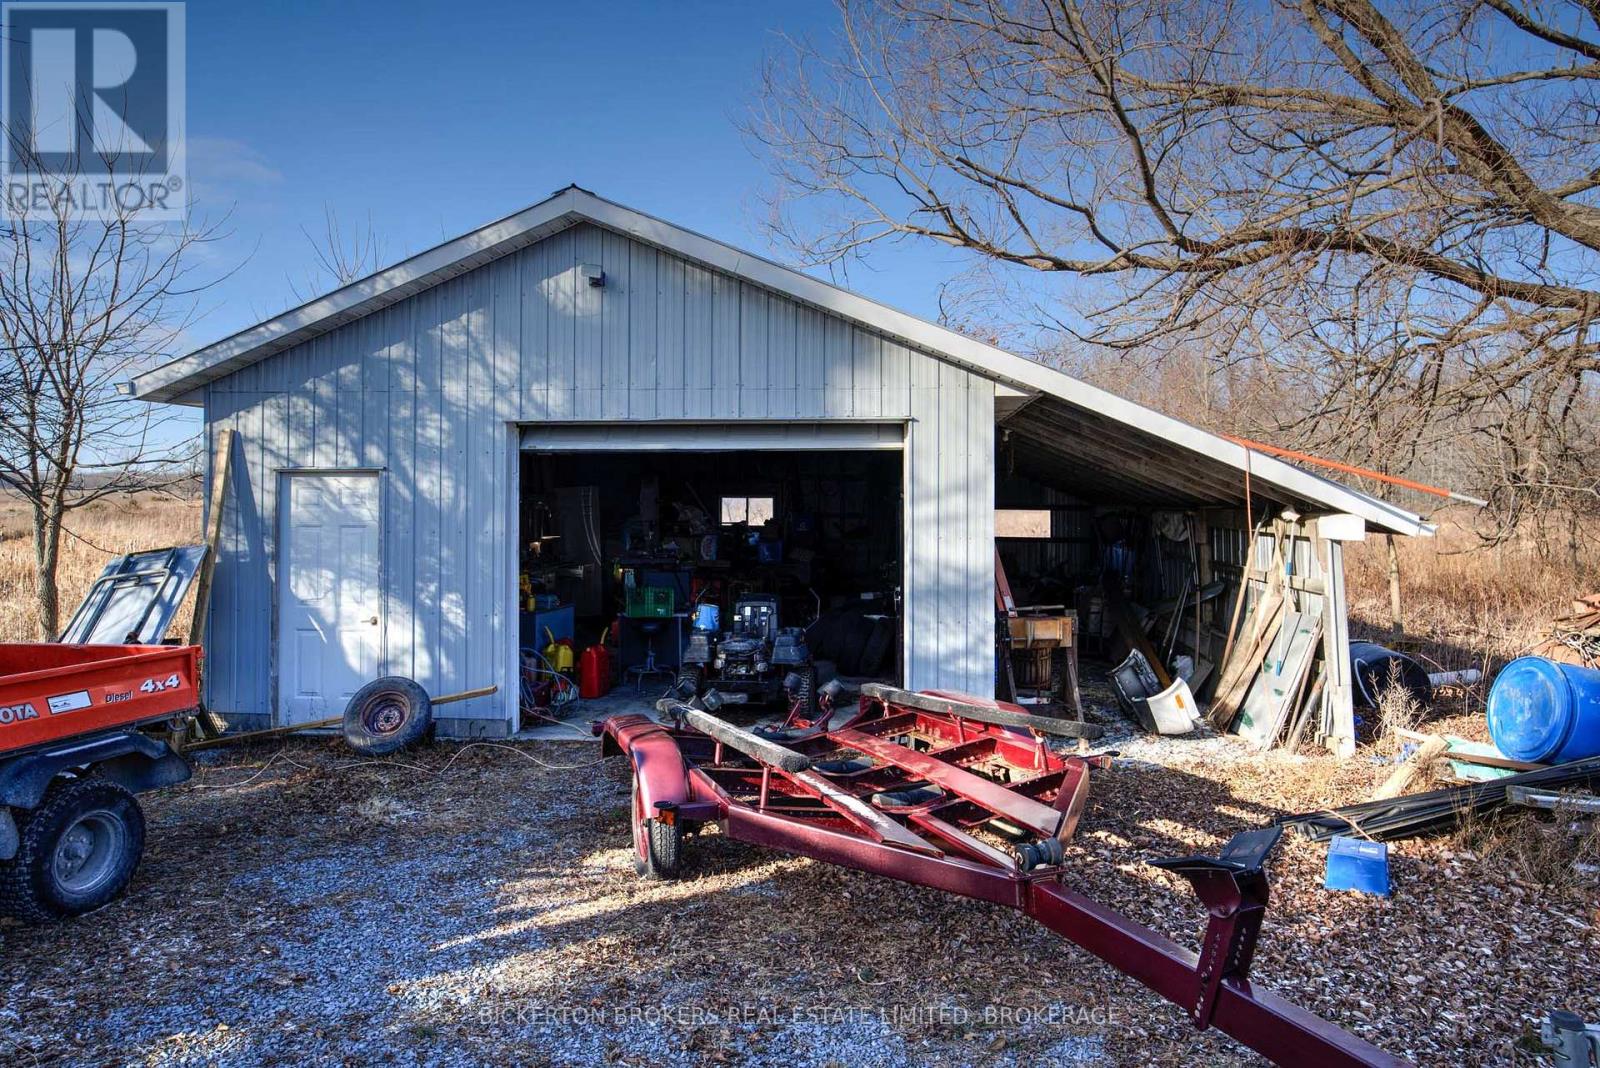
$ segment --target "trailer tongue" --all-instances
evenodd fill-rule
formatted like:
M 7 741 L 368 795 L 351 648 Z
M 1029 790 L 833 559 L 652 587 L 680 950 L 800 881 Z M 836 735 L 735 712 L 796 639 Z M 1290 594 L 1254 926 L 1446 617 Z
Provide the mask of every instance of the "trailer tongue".
M 713 821 L 733 838 L 1017 909 L 1186 1009 L 1197 1028 L 1216 1027 L 1275 1062 L 1305 1065 L 1398 1065 L 1407 1063 L 1268 992 L 1253 988 L 1247 977 L 1269 897 L 1265 862 L 1278 837 L 1278 829 L 1240 833 L 1216 857 L 1190 856 L 1153 862 L 1188 879 L 1209 916 L 1199 955 L 1070 889 L 1063 851 L 1086 805 L 1091 769 L 1106 767 L 1103 758 L 1056 755 L 1038 733 L 1017 726 L 1028 714 L 1016 706 L 945 693 L 919 694 L 869 684 L 851 714 L 835 714 L 823 730 L 802 734 L 742 729 L 716 716 L 714 696 L 703 709 L 669 699 L 660 704 L 670 726 L 637 714 L 612 717 L 596 725 L 607 753 L 627 754 L 633 765 L 633 824 L 636 864 L 641 874 L 672 878 L 679 873 L 684 827 Z

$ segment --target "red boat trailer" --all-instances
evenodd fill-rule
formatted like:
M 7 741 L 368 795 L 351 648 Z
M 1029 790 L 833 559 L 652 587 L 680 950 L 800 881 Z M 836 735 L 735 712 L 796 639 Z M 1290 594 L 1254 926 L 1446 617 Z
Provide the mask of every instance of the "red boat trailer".
M 915 693 L 869 683 L 853 711 L 826 715 L 804 730 L 742 729 L 715 716 L 714 694 L 689 704 L 668 699 L 657 706 L 672 718 L 669 726 L 638 714 L 615 716 L 595 724 L 606 754 L 626 754 L 633 764 L 633 826 L 636 865 L 645 876 L 676 877 L 685 827 L 713 822 L 732 838 L 1017 909 L 1184 1008 L 1198 1029 L 1218 1028 L 1276 1063 L 1301 1066 L 1398 1065 L 1409 1063 L 1250 983 L 1248 974 L 1269 897 L 1264 864 L 1281 831 L 1277 828 L 1243 832 L 1216 857 L 1192 856 L 1151 862 L 1187 878 L 1209 917 L 1199 955 L 1071 889 L 1063 851 L 1085 809 L 1091 770 L 1107 768 L 1109 757 L 1059 756 L 1027 722 L 1030 715 L 1019 706 L 942 692 Z

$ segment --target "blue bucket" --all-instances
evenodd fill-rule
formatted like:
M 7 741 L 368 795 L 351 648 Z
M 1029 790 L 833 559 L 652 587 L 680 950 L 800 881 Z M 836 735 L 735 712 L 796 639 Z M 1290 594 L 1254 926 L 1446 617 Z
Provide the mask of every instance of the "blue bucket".
M 1539 763 L 1561 763 L 1600 755 L 1600 671 L 1532 656 L 1515 659 L 1500 672 L 1490 691 L 1487 704 L 1488 727 L 1495 745 L 1509 758 Z
M 715 633 L 719 630 L 720 616 L 719 606 L 712 604 L 701 604 L 696 607 L 693 623 L 693 630 Z

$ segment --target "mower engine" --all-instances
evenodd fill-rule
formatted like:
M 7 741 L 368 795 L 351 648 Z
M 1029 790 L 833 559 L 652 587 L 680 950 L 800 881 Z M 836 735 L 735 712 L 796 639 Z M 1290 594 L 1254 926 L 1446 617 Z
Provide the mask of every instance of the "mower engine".
M 778 598 L 766 595 L 742 598 L 736 603 L 729 630 L 720 634 L 697 629 L 691 635 L 684 652 L 684 666 L 679 678 L 679 691 L 698 695 L 714 685 L 726 703 L 771 704 L 785 702 L 784 679 L 793 674 L 798 680 L 788 697 L 810 707 L 814 701 L 815 677 L 803 629 L 779 627 Z

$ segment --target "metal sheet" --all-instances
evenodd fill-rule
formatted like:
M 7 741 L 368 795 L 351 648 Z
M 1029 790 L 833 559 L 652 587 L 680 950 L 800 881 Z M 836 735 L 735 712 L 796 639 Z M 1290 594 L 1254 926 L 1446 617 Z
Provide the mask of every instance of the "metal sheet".
M 179 607 L 198 572 L 206 551 L 204 544 L 153 550 L 121 556 L 111 561 L 96 580 L 58 640 L 66 644 L 158 644 L 163 640 Z

